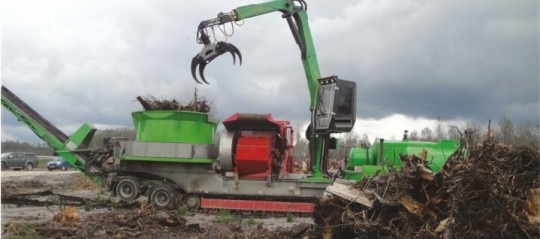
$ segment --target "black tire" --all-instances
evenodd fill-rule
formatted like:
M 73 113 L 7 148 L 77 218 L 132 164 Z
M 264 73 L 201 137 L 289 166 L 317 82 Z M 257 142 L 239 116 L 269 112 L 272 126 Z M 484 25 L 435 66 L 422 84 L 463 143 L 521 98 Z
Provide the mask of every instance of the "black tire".
M 186 195 L 184 198 L 184 203 L 188 208 L 189 210 L 194 211 L 198 209 L 199 209 L 200 205 L 200 197 L 196 195 L 190 194 L 191 195 Z
M 7 164 L 4 162 L 2 162 L 1 165 L 1 170 L 3 171 L 7 169 Z
M 25 170 L 30 171 L 32 171 L 34 169 L 34 165 L 31 163 L 26 163 L 25 168 Z
M 164 209 L 171 208 L 169 207 L 173 206 L 176 199 L 176 194 L 175 190 L 171 187 L 166 185 L 158 185 L 151 189 L 150 195 L 150 198 L 149 198 L 154 208 L 159 210 Z
M 140 185 L 138 181 L 135 177 L 126 177 L 124 178 L 119 180 L 116 185 L 115 190 L 117 196 L 122 200 L 128 202 L 130 202 L 137 199 L 140 195 Z
M 47 167 L 48 171 L 52 171 L 54 169 L 52 168 L 48 168 Z
M 305 136 L 308 141 L 311 141 L 311 139 L 313 135 L 313 127 L 311 123 L 310 123 L 307 128 L 305 132 Z

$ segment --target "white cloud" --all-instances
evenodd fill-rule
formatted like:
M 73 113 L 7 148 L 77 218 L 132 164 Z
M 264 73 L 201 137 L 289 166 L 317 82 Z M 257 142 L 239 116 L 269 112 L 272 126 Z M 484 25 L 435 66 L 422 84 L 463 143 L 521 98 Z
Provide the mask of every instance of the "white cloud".
M 423 128 L 428 127 L 433 129 L 437 123 L 437 119 L 430 119 L 421 117 L 419 118 L 415 118 L 408 116 L 399 114 L 395 114 L 379 119 L 363 119 L 361 118 L 357 119 L 354 130 L 357 134 L 361 135 L 367 133 L 371 142 L 376 138 L 395 139 L 401 139 L 405 129 L 409 132 L 416 131 L 420 133 Z M 466 120 L 451 120 L 447 121 L 442 119 L 443 130 L 447 131 L 449 126 L 455 126 L 462 129 L 466 124 Z

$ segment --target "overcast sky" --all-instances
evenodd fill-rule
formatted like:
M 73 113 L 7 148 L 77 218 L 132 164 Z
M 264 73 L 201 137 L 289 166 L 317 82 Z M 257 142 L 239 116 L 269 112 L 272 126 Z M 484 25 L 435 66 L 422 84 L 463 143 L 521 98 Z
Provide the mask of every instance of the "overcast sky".
M 83 123 L 92 123 L 100 128 L 131 127 L 130 112 L 143 110 L 135 98 L 140 95 L 188 102 L 196 86 L 200 94 L 212 100 L 218 117 L 222 120 L 235 112 L 272 113 L 275 119 L 290 119 L 296 127 L 303 128 L 309 120 L 309 95 L 299 52 L 285 20 L 277 12 L 245 20 L 243 27 L 234 27 L 234 35 L 226 40 L 239 48 L 243 56 L 243 66 L 234 65 L 229 54 L 216 59 L 206 67 L 206 77 L 211 85 L 198 85 L 191 78 L 190 61 L 203 47 L 195 42 L 196 28 L 200 21 L 215 17 L 217 13 L 262 1 L 190 1 L 160 0 L 156 1 L 60 0 L 5 0 L 1 7 L 1 82 L 69 136 Z M 322 76 L 337 75 L 341 78 L 358 82 L 356 132 L 369 134 L 370 138 L 399 136 L 403 129 L 418 129 L 433 125 L 435 118 L 440 117 L 448 124 L 463 124 L 471 120 L 483 124 L 491 119 L 496 121 L 505 115 L 517 121 L 539 121 L 539 51 L 538 0 L 354 0 L 346 1 L 308 0 L 308 15 Z M 8 139 L 38 142 L 38 138 L 7 111 L 2 109 L 2 140 Z M 224 39 L 223 35 L 217 34 L 218 39 Z

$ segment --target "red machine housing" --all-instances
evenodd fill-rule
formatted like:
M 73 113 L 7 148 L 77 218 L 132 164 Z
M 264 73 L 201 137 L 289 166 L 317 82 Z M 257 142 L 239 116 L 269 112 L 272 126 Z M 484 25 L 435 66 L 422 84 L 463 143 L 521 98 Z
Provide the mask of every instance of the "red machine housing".
M 240 178 L 249 179 L 266 179 L 272 175 L 283 176 L 288 173 L 292 173 L 294 160 L 290 151 L 294 147 L 293 142 L 293 130 L 289 121 L 282 121 L 274 120 L 270 114 L 244 114 L 236 113 L 225 120 L 223 123 L 227 131 L 234 131 L 235 137 L 232 147 L 234 171 Z
M 294 202 L 272 201 L 249 200 L 227 199 L 220 199 L 204 198 L 204 196 L 201 200 L 201 207 L 209 209 L 224 208 L 231 210 L 254 211 L 270 211 L 285 212 L 308 213 L 313 213 L 316 204 L 309 202 Z

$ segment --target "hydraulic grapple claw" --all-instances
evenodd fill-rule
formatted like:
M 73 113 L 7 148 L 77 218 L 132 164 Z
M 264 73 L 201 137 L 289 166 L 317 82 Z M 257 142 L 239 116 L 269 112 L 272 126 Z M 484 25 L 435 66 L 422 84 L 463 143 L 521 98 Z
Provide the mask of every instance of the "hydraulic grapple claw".
M 199 68 L 199 74 L 203 82 L 209 84 L 206 80 L 204 76 L 204 70 L 207 64 L 209 63 L 217 57 L 227 52 L 231 53 L 233 60 L 233 65 L 236 61 L 236 54 L 238 57 L 241 66 L 242 61 L 242 57 L 240 51 L 233 45 L 229 43 L 223 42 L 218 42 L 217 44 L 209 43 L 205 44 L 201 52 L 196 55 L 192 60 L 191 65 L 191 72 L 194 79 L 198 84 L 202 83 L 197 79 L 196 72 L 197 65 Z
M 201 83 L 197 78 L 195 72 L 195 68 L 196 70 L 197 65 L 199 65 L 200 61 L 200 57 L 196 56 L 192 59 L 191 66 L 191 70 L 192 76 L 197 83 L 201 84 Z

